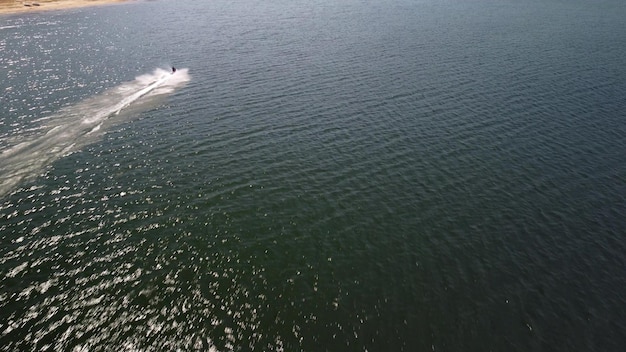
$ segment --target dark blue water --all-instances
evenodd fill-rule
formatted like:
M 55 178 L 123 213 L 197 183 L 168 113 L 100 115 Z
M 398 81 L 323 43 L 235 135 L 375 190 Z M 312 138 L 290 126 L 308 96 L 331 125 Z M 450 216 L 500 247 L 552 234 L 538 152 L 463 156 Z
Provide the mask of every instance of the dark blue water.
M 402 351 L 620 351 L 626 343 L 626 242 L 626 30 L 626 6 L 618 1 L 350 1 L 134 1 L 121 5 L 0 18 L 0 350 L 23 350 Z M 135 100 L 116 115 L 115 106 L 161 77 L 171 64 L 179 68 L 178 80 Z

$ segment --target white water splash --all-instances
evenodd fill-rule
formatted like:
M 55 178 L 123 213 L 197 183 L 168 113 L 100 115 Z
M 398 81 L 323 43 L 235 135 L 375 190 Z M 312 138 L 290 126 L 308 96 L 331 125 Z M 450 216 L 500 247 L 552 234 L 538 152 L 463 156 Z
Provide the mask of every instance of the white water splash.
M 188 69 L 179 69 L 174 73 L 161 69 L 157 69 L 151 73 L 139 76 L 133 81 L 124 83 L 105 92 L 63 109 L 57 113 L 50 116 L 40 118 L 41 122 L 45 124 L 41 129 L 42 133 L 8 147 L 0 153 L 0 197 L 6 195 L 22 182 L 39 176 L 44 170 L 56 160 L 77 150 L 95 141 L 104 134 L 108 127 L 128 120 L 138 112 L 153 105 L 157 97 L 169 94 L 189 81 Z M 123 110 L 132 105 L 135 109 L 133 114 L 124 114 Z M 14 136 L 13 140 L 21 140 L 20 136 Z

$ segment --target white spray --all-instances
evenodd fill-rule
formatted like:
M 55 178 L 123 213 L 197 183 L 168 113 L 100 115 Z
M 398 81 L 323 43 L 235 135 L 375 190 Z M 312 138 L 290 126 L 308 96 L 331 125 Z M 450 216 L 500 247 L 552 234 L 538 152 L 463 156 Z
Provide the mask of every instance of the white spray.
M 190 77 L 187 69 L 179 69 L 174 73 L 161 69 L 157 69 L 152 73 L 139 76 L 133 81 L 122 84 L 94 97 L 87 99 L 72 106 L 63 109 L 52 116 L 40 119 L 47 125 L 42 128 L 43 133 L 28 139 L 10 147 L 0 153 L 0 197 L 6 195 L 22 182 L 39 176 L 45 169 L 56 160 L 77 150 L 84 146 L 94 142 L 103 134 L 107 127 L 129 120 L 132 116 L 122 114 L 123 110 L 132 105 L 138 108 L 151 106 L 158 97 L 169 93 L 180 87 L 189 81 Z M 21 139 L 16 135 L 15 140 Z

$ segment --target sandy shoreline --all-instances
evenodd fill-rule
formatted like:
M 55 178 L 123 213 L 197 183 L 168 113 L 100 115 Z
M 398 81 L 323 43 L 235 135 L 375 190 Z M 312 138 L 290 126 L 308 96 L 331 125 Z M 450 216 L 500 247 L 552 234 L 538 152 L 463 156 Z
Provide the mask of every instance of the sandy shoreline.
M 100 5 L 124 2 L 127 0 L 35 0 L 31 1 L 23 0 L 0 0 L 0 15 L 25 13 L 32 12 L 38 12 L 50 10 L 60 10 L 65 9 Z

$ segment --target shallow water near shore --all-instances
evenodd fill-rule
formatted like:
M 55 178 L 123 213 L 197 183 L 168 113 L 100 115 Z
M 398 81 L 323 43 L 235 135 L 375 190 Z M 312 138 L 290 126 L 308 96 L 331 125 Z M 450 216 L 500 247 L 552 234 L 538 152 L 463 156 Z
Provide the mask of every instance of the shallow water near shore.
M 626 227 L 626 32 L 622 31 L 626 8 L 621 2 L 501 1 L 280 1 L 153 1 L 0 18 L 0 350 L 120 350 L 487 351 L 618 351 L 626 344 L 624 231 Z M 172 66 L 185 78 L 150 94 L 139 94 Z

